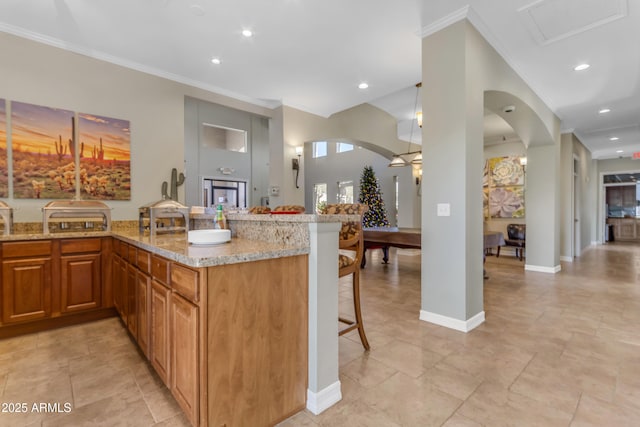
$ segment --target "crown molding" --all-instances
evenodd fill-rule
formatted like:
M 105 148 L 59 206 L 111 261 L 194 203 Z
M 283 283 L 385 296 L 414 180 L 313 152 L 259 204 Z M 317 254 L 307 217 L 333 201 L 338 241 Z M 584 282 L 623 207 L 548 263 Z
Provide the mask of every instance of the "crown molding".
M 472 8 L 468 5 L 467 5 L 435 21 L 429 25 L 422 28 L 423 29 L 419 33 L 422 39 L 437 32 L 451 25 L 468 17 L 469 11 Z
M 269 101 L 252 98 L 247 96 L 199 81 L 187 78 L 180 75 L 166 72 L 153 67 L 149 67 L 133 61 L 128 60 L 90 49 L 77 45 L 64 42 L 56 38 L 50 37 L 18 27 L 10 25 L 4 23 L 0 23 L 0 31 L 33 41 L 75 53 L 94 59 L 106 62 L 151 75 L 211 92 L 220 95 L 268 109 L 274 109 L 283 104 L 279 101 Z
M 424 38 L 464 19 L 470 22 L 473 26 L 482 36 L 487 42 L 503 59 L 507 64 L 525 83 L 560 120 L 562 120 L 561 116 L 552 108 L 553 103 L 551 98 L 540 95 L 540 91 L 533 85 L 531 84 L 531 80 L 524 69 L 516 64 L 514 60 L 498 39 L 484 22 L 479 15 L 469 4 L 441 18 L 429 25 L 422 28 L 421 37 Z

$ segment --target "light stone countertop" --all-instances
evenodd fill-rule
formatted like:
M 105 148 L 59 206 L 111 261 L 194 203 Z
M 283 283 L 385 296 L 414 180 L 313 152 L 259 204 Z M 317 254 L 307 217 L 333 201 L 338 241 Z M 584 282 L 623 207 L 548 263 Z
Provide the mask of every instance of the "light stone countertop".
M 187 235 L 183 233 L 176 234 L 140 235 L 137 226 L 137 221 L 121 221 L 126 227 L 116 229 L 116 222 L 113 223 L 114 231 L 88 231 L 58 232 L 43 234 L 38 224 L 24 224 L 23 231 L 17 234 L 0 235 L 0 242 L 99 237 L 107 237 L 112 236 L 138 247 L 176 262 L 193 267 L 204 267 L 308 254 L 309 246 L 308 223 L 329 223 L 357 219 L 356 215 L 330 215 L 292 214 L 269 215 L 231 214 L 227 216 L 233 236 L 230 242 L 218 245 L 190 245 L 187 240 Z M 212 220 L 212 215 L 192 215 L 191 220 Z M 208 228 L 209 223 L 205 223 L 205 227 L 195 228 Z
M 150 236 L 140 234 L 136 232 L 112 232 L 113 236 L 130 244 L 179 263 L 194 267 L 204 267 L 245 262 L 308 254 L 309 248 L 303 245 L 297 245 L 236 238 L 232 238 L 230 242 L 216 245 L 189 245 L 186 234 L 174 234 Z

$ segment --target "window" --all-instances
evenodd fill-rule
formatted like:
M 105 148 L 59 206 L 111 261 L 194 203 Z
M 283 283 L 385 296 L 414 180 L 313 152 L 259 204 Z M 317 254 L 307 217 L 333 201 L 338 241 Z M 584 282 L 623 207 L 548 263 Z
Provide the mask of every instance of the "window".
M 353 181 L 346 181 L 342 182 L 338 182 L 338 188 L 337 203 L 354 203 L 353 192 Z
M 314 184 L 314 206 L 317 211 L 319 211 L 322 204 L 327 204 L 327 183 L 320 183 L 318 184 Z
M 338 142 L 336 145 L 336 151 L 337 153 L 341 153 L 345 152 L 352 151 L 354 148 L 353 144 L 344 143 L 342 142 Z
M 323 157 L 327 156 L 327 142 L 325 141 L 318 141 L 313 143 L 313 158 Z
M 247 131 L 242 130 L 227 128 L 206 123 L 203 123 L 201 140 L 203 146 L 207 147 L 243 153 L 247 153 Z

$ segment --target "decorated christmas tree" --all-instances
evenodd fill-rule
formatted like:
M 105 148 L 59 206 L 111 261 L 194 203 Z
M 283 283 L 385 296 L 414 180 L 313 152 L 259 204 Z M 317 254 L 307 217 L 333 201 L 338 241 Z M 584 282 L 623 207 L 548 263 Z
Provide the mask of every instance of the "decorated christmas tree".
M 371 166 L 365 166 L 360 181 L 360 191 L 359 202 L 368 205 L 369 209 L 363 216 L 363 227 L 376 227 L 389 226 L 388 218 L 379 184 L 377 180 L 374 172 Z

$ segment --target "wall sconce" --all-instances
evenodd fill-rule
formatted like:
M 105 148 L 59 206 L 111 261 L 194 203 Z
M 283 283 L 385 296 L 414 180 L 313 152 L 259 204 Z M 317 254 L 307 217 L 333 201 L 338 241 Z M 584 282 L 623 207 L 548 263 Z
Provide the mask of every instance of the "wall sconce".
M 423 124 L 423 115 L 422 111 L 420 111 L 416 113 L 416 116 L 417 122 L 420 128 L 422 128 Z
M 296 171 L 295 182 L 296 189 L 297 188 L 299 188 L 298 181 L 301 164 L 301 158 L 303 151 L 303 147 L 299 146 L 294 148 L 296 149 L 295 150 L 298 158 L 293 158 L 292 161 L 292 170 Z
M 418 172 L 418 176 L 416 176 L 415 181 L 417 186 L 419 186 L 421 182 L 422 178 L 422 170 L 421 168 Z
M 525 156 L 521 157 L 520 156 L 519 162 L 520 160 L 520 164 L 522 167 L 524 172 L 526 169 L 527 161 L 527 157 Z

